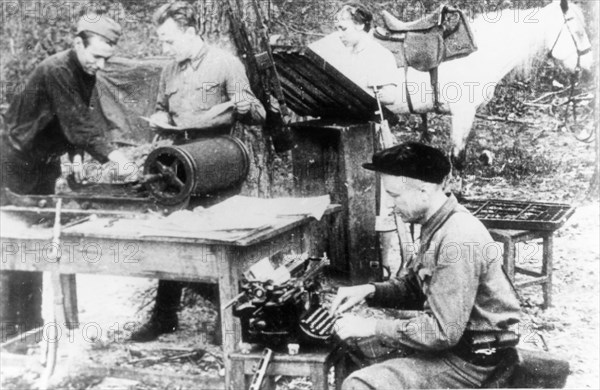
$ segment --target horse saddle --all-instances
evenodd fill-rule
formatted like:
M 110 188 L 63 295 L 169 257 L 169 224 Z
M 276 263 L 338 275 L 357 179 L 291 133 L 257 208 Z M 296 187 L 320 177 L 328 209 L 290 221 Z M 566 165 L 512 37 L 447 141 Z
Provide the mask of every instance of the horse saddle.
M 402 22 L 387 11 L 382 12 L 385 27 L 376 27 L 374 34 L 375 38 L 381 40 L 381 44 L 394 54 L 399 67 L 412 67 L 421 71 L 429 71 L 435 68 L 442 62 L 468 55 L 477 49 L 471 31 L 464 15 L 459 9 L 446 5 L 442 5 L 435 11 L 418 20 L 410 22 Z

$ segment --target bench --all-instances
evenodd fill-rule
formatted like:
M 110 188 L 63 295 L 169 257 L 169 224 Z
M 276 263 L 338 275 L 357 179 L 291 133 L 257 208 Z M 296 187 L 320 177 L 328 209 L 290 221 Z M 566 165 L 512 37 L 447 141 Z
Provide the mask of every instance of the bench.
M 308 352 L 304 352 L 294 355 L 275 352 L 268 366 L 263 387 L 264 390 L 275 389 L 274 377 L 280 375 L 309 377 L 312 383 L 312 390 L 328 390 L 328 377 L 330 368 L 335 366 L 336 374 L 336 389 L 341 388 L 341 383 L 346 375 L 341 366 L 343 359 L 339 359 L 338 352 L 330 350 L 324 349 Z M 263 355 L 261 350 L 256 348 L 247 353 L 235 352 L 230 354 L 231 366 L 231 389 L 249 389 L 250 380 Z

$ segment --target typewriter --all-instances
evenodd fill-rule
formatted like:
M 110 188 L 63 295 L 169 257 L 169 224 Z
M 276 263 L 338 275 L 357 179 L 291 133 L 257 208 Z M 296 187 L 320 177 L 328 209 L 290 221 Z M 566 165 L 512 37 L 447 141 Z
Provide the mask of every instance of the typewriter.
M 240 292 L 233 303 L 233 314 L 240 318 L 241 324 L 242 341 L 248 343 L 259 344 L 279 351 L 288 344 L 311 345 L 318 345 L 327 343 L 331 338 L 336 318 L 330 315 L 328 311 L 322 306 L 319 293 L 321 289 L 320 277 L 325 267 L 329 264 L 329 259 L 325 256 L 293 260 L 282 266 L 273 272 L 267 272 L 273 276 L 266 280 L 257 280 L 251 272 L 245 273 L 241 283 Z

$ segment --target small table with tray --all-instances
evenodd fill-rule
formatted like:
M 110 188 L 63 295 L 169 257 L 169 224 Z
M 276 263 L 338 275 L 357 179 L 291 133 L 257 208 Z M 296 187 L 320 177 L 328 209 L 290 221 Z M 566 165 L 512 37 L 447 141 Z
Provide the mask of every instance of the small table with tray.
M 511 280 L 518 289 L 538 284 L 542 286 L 543 296 L 543 309 L 552 305 L 553 239 L 554 232 L 563 225 L 576 209 L 568 204 L 519 201 L 494 199 L 462 199 L 460 203 L 464 205 L 474 216 L 481 220 L 488 229 L 494 240 L 503 244 L 504 248 L 503 258 L 506 271 Z M 525 256 L 519 256 L 517 244 L 542 239 L 542 251 L 540 270 L 516 266 L 517 261 L 530 264 L 540 245 L 522 247 Z M 516 272 L 528 276 L 523 280 L 515 281 Z

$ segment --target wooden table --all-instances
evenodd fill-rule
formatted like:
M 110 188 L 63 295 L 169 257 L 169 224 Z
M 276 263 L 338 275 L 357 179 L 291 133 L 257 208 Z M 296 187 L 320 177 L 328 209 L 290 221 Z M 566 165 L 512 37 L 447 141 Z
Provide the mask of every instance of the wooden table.
M 61 236 L 61 262 L 49 258 L 52 229 L 31 229 L 20 233 L 3 230 L 0 238 L 1 254 L 0 271 L 49 271 L 64 274 L 86 273 L 144 277 L 185 281 L 218 283 L 220 303 L 226 303 L 238 293 L 238 283 L 242 272 L 262 258 L 291 252 L 321 255 L 329 246 L 325 232 L 337 224 L 339 205 L 330 206 L 321 222 L 305 216 L 279 217 L 272 226 L 231 239 L 220 240 L 212 238 L 192 237 L 137 236 L 113 219 L 102 218 L 63 229 Z M 230 365 L 229 355 L 240 340 L 240 324 L 229 309 L 221 314 L 226 389 L 230 387 Z

